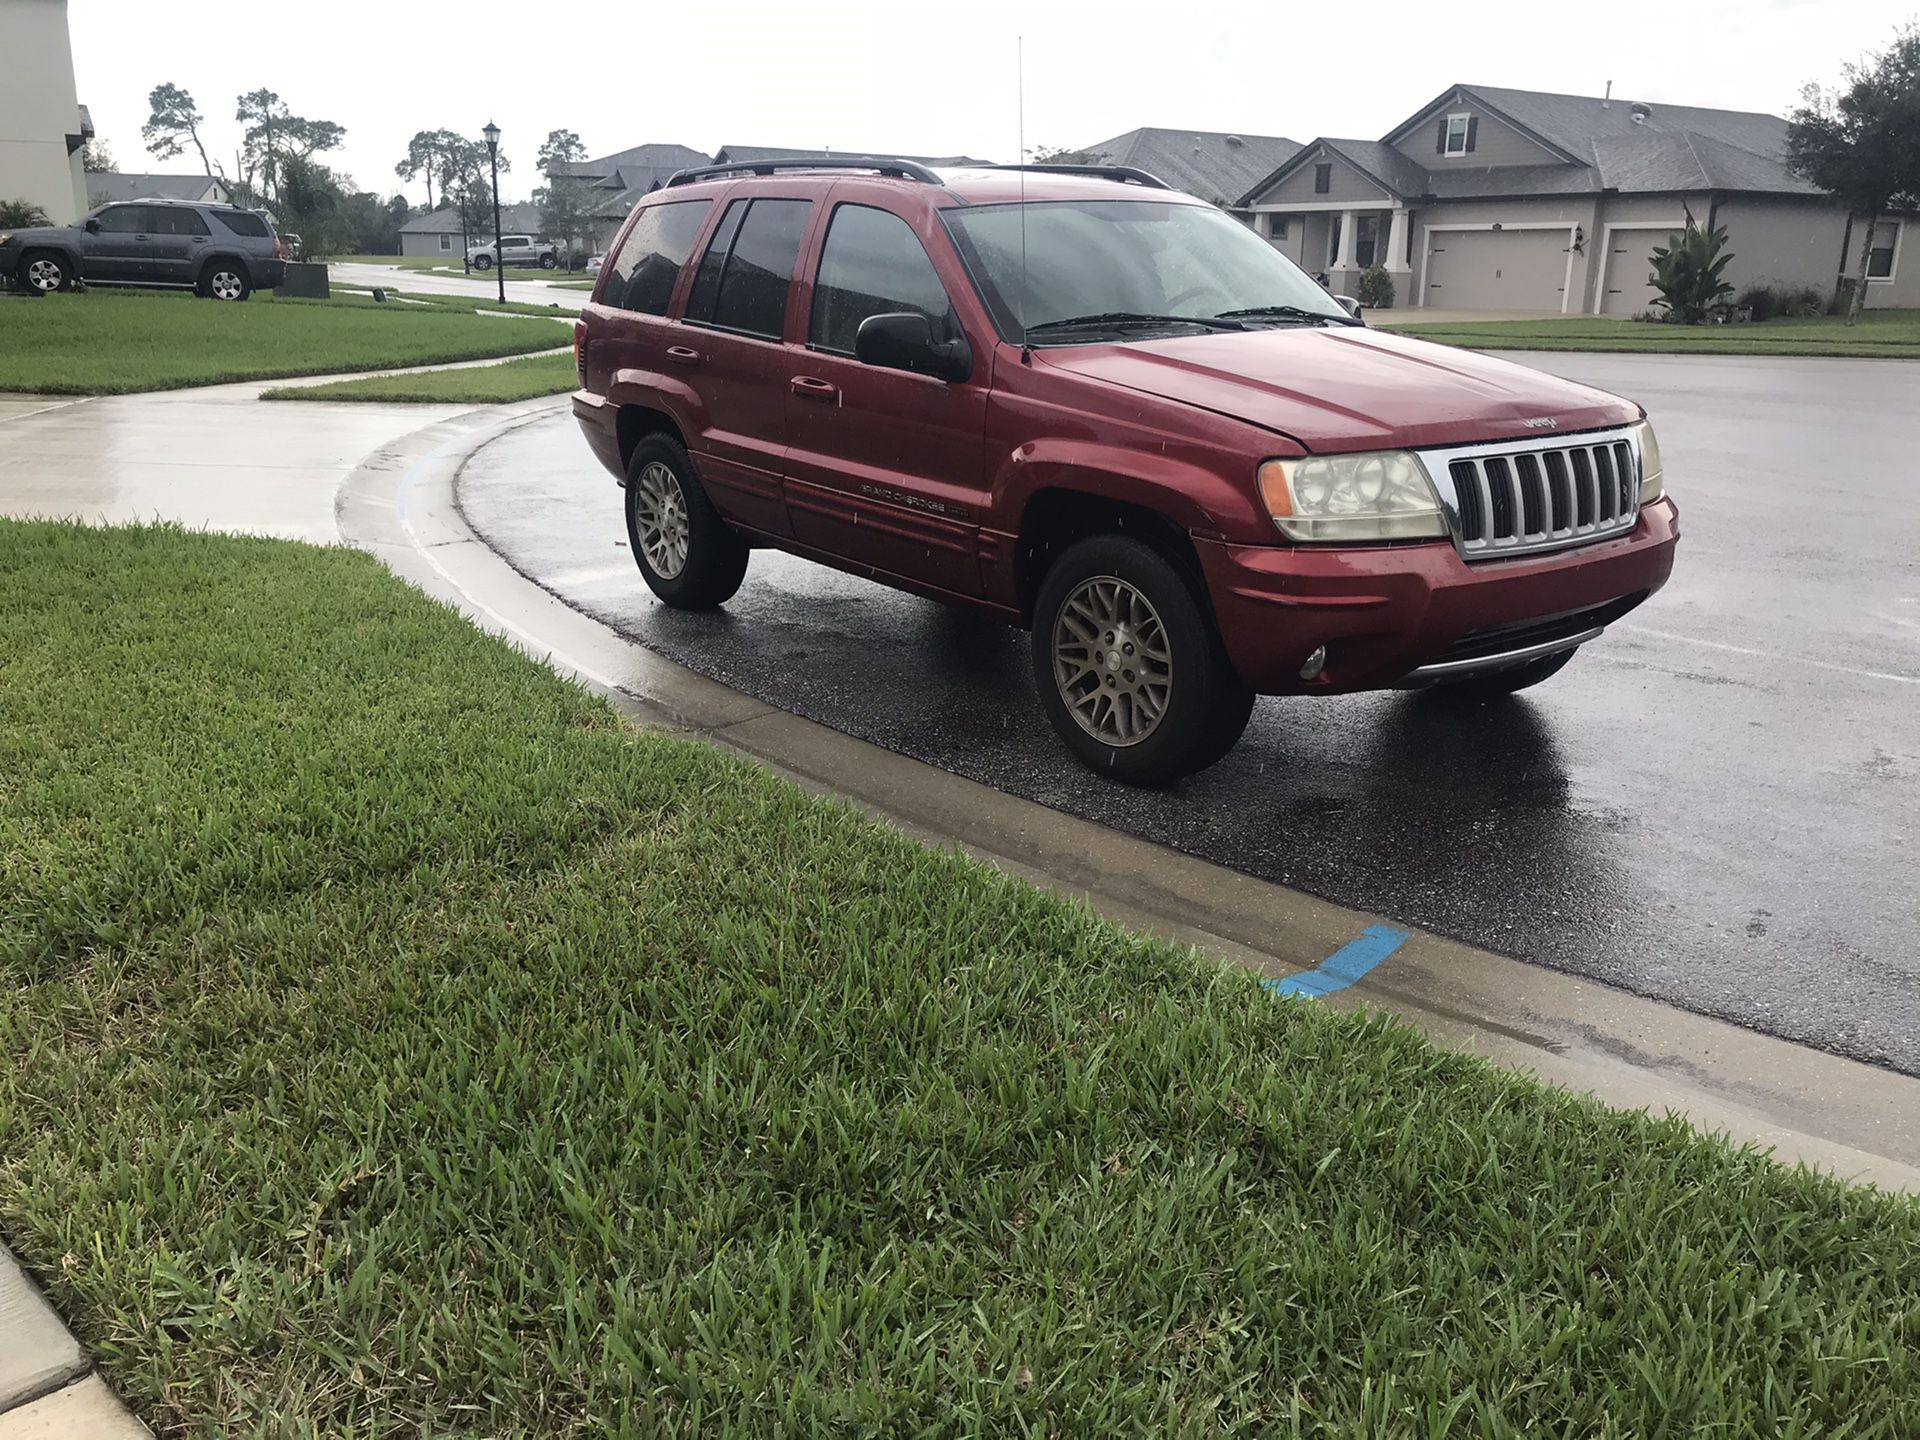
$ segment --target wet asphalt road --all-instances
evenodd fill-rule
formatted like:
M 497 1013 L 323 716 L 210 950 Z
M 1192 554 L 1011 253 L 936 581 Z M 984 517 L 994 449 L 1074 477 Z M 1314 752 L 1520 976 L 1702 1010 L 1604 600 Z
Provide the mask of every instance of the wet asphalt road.
M 975 617 L 773 552 L 756 552 L 743 591 L 723 612 L 690 616 L 655 604 L 627 556 L 619 488 L 593 461 L 565 412 L 504 437 L 474 458 L 461 484 L 467 518 L 509 561 L 566 600 L 662 654 L 784 709 L 1042 803 L 1361 909 L 1817 1046 L 1920 1075 L 1920 513 L 1913 480 L 1920 448 L 1920 363 L 1541 354 L 1514 358 L 1641 400 L 1656 419 L 1684 538 L 1671 585 L 1546 685 L 1508 702 L 1474 706 L 1411 695 L 1262 700 L 1239 748 L 1215 768 L 1163 792 L 1134 791 L 1085 772 L 1054 739 L 1030 685 L 1025 637 Z

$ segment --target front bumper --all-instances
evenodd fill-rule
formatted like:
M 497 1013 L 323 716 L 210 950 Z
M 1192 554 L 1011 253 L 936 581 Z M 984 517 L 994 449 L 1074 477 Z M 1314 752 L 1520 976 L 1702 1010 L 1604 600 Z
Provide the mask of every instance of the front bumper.
M 1554 645 L 1617 619 L 1663 585 L 1671 572 L 1678 535 L 1677 509 L 1664 497 L 1644 507 L 1633 529 L 1618 537 L 1566 551 L 1469 565 L 1449 541 L 1374 547 L 1243 546 L 1195 541 L 1222 638 L 1235 668 L 1249 686 L 1263 694 L 1341 693 L 1454 679 L 1512 661 L 1519 650 Z M 1301 668 L 1319 646 L 1326 646 L 1325 668 L 1312 680 L 1300 679 Z M 1550 617 L 1577 617 L 1556 630 Z

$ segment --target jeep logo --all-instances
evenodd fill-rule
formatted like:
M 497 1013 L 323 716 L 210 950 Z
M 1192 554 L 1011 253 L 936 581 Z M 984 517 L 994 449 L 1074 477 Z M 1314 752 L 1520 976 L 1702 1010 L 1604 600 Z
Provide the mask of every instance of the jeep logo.
M 1557 420 L 1553 417 L 1540 417 L 1524 420 L 1522 423 L 1525 428 L 1534 429 L 1551 429 L 1557 427 Z

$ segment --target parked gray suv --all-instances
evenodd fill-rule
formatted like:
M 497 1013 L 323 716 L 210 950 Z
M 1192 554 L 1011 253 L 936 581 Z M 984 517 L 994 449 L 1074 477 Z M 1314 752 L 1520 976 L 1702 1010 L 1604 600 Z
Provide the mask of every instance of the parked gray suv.
M 104 205 L 75 226 L 24 228 L 0 232 L 0 282 L 11 281 L 17 289 L 45 293 L 72 288 L 75 282 L 190 287 L 202 296 L 229 301 L 245 300 L 254 289 L 273 289 L 283 281 L 288 253 L 263 214 L 227 205 L 153 200 Z

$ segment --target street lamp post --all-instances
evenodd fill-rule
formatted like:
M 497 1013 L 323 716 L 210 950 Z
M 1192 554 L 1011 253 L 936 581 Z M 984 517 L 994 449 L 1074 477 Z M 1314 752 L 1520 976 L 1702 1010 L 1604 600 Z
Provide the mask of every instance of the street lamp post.
M 490 121 L 483 130 L 489 153 L 491 170 L 495 227 L 495 269 L 497 278 L 499 303 L 504 306 L 506 299 L 504 288 L 504 249 L 502 241 L 500 202 L 498 186 L 498 143 L 501 130 Z

